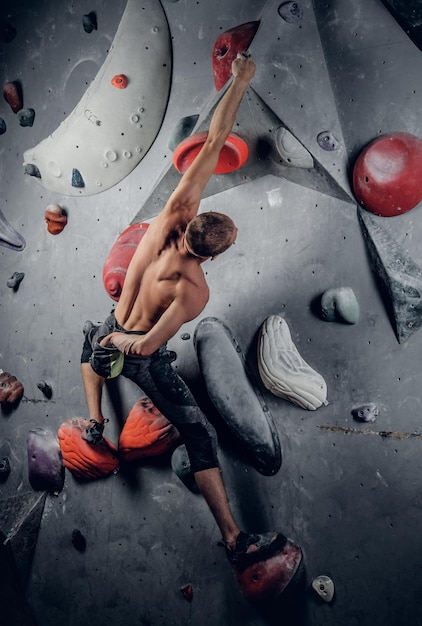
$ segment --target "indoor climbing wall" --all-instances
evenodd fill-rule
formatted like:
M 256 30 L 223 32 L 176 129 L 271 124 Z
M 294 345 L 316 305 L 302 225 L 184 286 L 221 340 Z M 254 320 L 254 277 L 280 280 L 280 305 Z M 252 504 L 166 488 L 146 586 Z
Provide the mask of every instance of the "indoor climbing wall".
M 420 5 L 416 0 L 248 1 L 75 0 L 68 4 L 3 0 L 0 16 L 0 73 L 4 98 L 0 101 L 0 316 L 2 331 L 0 339 L 0 611 L 8 625 L 188 625 L 394 626 L 419 622 L 422 607 L 419 594 L 421 505 L 418 478 L 421 472 L 420 382 L 422 262 L 421 171 Z M 257 72 L 242 103 L 221 165 L 206 188 L 201 210 L 219 210 L 231 216 L 240 230 L 235 246 L 214 261 L 203 265 L 212 295 L 201 317 L 185 325 L 168 345 L 178 355 L 172 366 L 187 381 L 218 431 L 223 476 L 235 517 L 246 531 L 280 530 L 303 549 L 300 577 L 275 601 L 256 606 L 244 592 L 218 543 L 221 538 L 205 503 L 190 480 L 180 442 L 132 383 L 121 378 L 108 383 L 104 403 L 110 452 L 107 464 L 76 465 L 68 456 L 73 437 L 87 415 L 79 366 L 85 320 L 100 323 L 115 305 L 124 274 L 112 256 L 127 263 L 134 248 L 167 199 L 206 133 L 213 111 L 228 86 L 230 61 L 238 46 L 247 47 L 256 60 Z M 168 436 L 138 449 L 133 443 L 139 420 L 150 420 Z

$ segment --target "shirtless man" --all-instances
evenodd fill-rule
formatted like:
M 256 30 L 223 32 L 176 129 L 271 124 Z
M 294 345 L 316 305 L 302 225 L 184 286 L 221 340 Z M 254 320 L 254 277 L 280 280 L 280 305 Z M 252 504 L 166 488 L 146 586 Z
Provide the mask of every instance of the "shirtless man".
M 243 564 L 262 559 L 281 547 L 286 542 L 282 534 L 251 535 L 240 531 L 230 510 L 218 463 L 214 429 L 200 410 L 188 388 L 171 366 L 171 355 L 166 348 L 166 342 L 173 337 L 183 324 L 197 317 L 208 303 L 209 291 L 201 265 L 208 259 L 213 259 L 232 245 L 237 237 L 237 228 L 228 216 L 213 212 L 197 215 L 202 193 L 218 163 L 219 155 L 232 128 L 239 106 L 255 70 L 255 63 L 249 54 L 239 53 L 232 65 L 233 80 L 217 107 L 211 121 L 207 139 L 198 155 L 185 173 L 160 214 L 151 222 L 129 265 L 121 295 L 115 310 L 100 327 L 93 327 L 86 335 L 81 367 L 90 419 L 101 434 L 104 420 L 101 410 L 102 389 L 105 378 L 121 373 L 138 384 L 155 405 L 176 427 L 184 440 L 195 479 L 218 525 L 231 563 Z

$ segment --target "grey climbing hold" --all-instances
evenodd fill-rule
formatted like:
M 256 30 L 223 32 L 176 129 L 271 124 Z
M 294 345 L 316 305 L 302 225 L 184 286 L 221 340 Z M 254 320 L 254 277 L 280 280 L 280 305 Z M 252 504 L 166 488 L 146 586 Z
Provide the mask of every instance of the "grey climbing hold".
M 190 339 L 190 333 L 184 333 L 181 335 L 181 339 L 185 341 Z
M 379 412 L 376 403 L 369 403 L 352 409 L 351 413 L 356 420 L 362 422 L 375 422 Z
M 4 134 L 6 132 L 7 128 L 5 120 L 2 118 L 0 118 L 0 135 Z
M 35 112 L 33 108 L 29 108 L 25 109 L 21 109 L 17 114 L 18 119 L 19 123 L 22 127 L 32 127 L 33 125 L 34 120 L 35 116 Z
M 364 238 L 366 242 L 370 256 L 372 269 L 378 278 L 381 286 L 389 298 L 395 331 L 398 342 L 402 343 L 412 335 L 422 324 L 422 271 L 405 250 L 397 243 L 389 232 L 378 222 L 379 218 L 375 218 L 366 211 L 358 207 L 358 215 Z
M 194 493 L 198 493 L 200 492 L 195 479 L 194 475 L 191 470 L 190 461 L 187 452 L 186 447 L 183 443 L 175 449 L 171 458 L 171 465 L 173 471 L 188 489 Z
M 282 3 L 278 8 L 278 13 L 286 22 L 291 23 L 295 23 L 301 21 L 303 16 L 303 10 L 301 5 L 297 2 L 292 1 L 288 1 Z
M 25 173 L 31 176 L 41 179 L 41 174 L 39 170 L 34 164 L 28 163 L 24 165 L 24 173 Z
M 334 596 L 334 584 L 331 578 L 325 575 L 321 575 L 312 580 L 312 587 L 321 598 L 326 602 L 331 602 Z
M 0 461 L 0 482 L 5 482 L 7 479 L 9 475 L 11 470 L 10 463 L 8 457 L 3 457 Z
M 71 185 L 76 188 L 83 188 L 85 187 L 85 183 L 81 174 L 78 169 L 74 168 L 72 171 Z
M 15 291 L 17 291 L 19 286 L 23 279 L 25 275 L 23 272 L 14 272 L 7 282 L 7 286 Z
M 349 287 L 339 287 L 337 288 L 331 288 L 324 292 L 321 298 L 321 309 L 323 319 L 330 322 L 341 321 L 351 324 L 355 324 L 358 322 L 360 313 L 359 305 L 353 290 Z
M 278 152 L 282 158 L 283 164 L 289 167 L 297 167 L 306 169 L 310 169 L 314 167 L 314 162 L 312 156 L 308 151 L 293 134 L 284 127 L 280 127 L 277 132 L 276 139 L 276 145 Z
M 26 247 L 26 242 L 22 235 L 21 235 L 12 227 L 3 214 L 0 209 L 0 244 L 11 249 L 18 251 L 22 251 Z

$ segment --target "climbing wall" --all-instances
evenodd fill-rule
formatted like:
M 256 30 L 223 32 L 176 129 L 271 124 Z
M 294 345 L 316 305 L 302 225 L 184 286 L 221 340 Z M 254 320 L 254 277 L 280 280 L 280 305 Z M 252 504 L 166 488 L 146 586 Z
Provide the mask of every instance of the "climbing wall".
M 2 402 L 0 414 L 0 461 L 1 611 L 8 626 L 22 623 L 43 626 L 197 625 L 390 626 L 419 623 L 422 608 L 419 591 L 421 434 L 420 423 L 420 284 L 422 220 L 419 206 L 386 218 L 361 208 L 353 188 L 353 168 L 364 147 L 377 138 L 403 132 L 421 139 L 420 6 L 416 1 L 347 0 L 286 2 L 267 0 L 166 1 L 80 0 L 65 4 L 50 1 L 3 0 L 0 16 L 0 75 L 3 86 L 13 82 L 21 99 L 15 113 L 9 101 L 0 101 L 0 272 L 0 367 L 24 386 L 17 403 Z M 168 346 L 178 354 L 173 366 L 184 377 L 218 429 L 223 476 L 236 520 L 248 531 L 281 530 L 304 549 L 303 577 L 279 604 L 256 608 L 245 598 L 219 544 L 220 535 L 202 497 L 188 489 L 173 471 L 169 453 L 130 464 L 104 478 L 82 481 L 66 470 L 60 481 L 47 490 L 30 475 L 33 460 L 28 442 L 42 436 L 53 442 L 62 423 L 87 414 L 79 366 L 84 321 L 101 322 L 115 304 L 103 285 L 103 267 L 117 236 L 130 225 L 148 221 L 158 213 L 180 177 L 172 158 L 181 135 L 204 131 L 227 85 L 215 86 L 213 58 L 214 43 L 229 30 L 251 22 L 258 25 L 249 47 L 258 68 L 240 108 L 234 130 L 249 147 L 243 167 L 227 174 L 216 174 L 207 187 L 201 209 L 228 213 L 240 228 L 236 244 L 220 258 L 203 265 L 212 295 L 200 318 L 184 326 Z M 193 343 L 199 320 L 215 316 L 229 328 L 256 379 L 265 408 L 272 417 L 283 455 L 281 468 L 271 476 L 261 472 L 210 402 Z M 261 325 L 271 316 L 283 317 L 299 355 L 327 384 L 327 401 L 312 411 L 271 392 L 259 377 L 257 347 Z M 95 129 L 102 134 L 91 182 L 86 151 L 80 159 L 69 120 L 105 87 L 111 89 L 109 105 L 101 98 L 101 114 L 116 115 L 111 135 L 94 110 L 83 118 L 93 136 L 82 131 L 80 136 L 95 153 Z M 104 400 L 107 438 L 114 444 L 140 393 L 128 380 L 108 384 Z M 332 289 L 345 293 L 355 296 L 359 314 L 350 321 L 324 318 L 320 297 Z M 138 57 L 147 65 L 158 58 L 162 59 L 161 78 L 134 103 L 129 90 Z M 118 30 L 128 6 L 141 12 L 146 41 Z M 326 575 L 334 582 L 334 598 L 328 603 L 315 592 L 311 581 Z M 58 204 L 67 218 L 56 228 L 45 222 L 45 209 Z M 129 74 L 127 90 L 111 86 L 109 78 Z M 128 147 L 121 115 L 139 141 Z M 145 137 L 140 127 L 151 109 L 154 113 Z M 50 146 L 39 161 L 33 158 L 46 141 Z M 291 155 L 303 160 L 292 166 Z

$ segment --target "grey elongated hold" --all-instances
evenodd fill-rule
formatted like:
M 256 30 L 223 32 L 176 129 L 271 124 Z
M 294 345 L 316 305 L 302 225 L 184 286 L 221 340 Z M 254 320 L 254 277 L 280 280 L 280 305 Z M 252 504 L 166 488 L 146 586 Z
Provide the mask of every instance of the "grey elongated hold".
M 18 251 L 20 251 L 24 249 L 26 245 L 26 242 L 22 235 L 21 235 L 12 227 L 3 214 L 0 209 L 0 244 L 8 248 Z
M 327 387 L 324 378 L 309 365 L 304 360 L 293 343 L 288 325 L 285 319 L 279 315 L 271 315 L 265 320 L 260 329 L 258 341 L 258 370 L 265 387 L 275 395 L 290 401 L 304 409 L 315 410 L 327 402 Z

